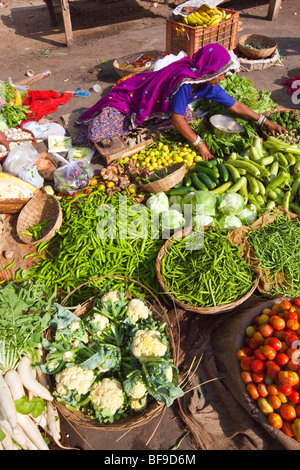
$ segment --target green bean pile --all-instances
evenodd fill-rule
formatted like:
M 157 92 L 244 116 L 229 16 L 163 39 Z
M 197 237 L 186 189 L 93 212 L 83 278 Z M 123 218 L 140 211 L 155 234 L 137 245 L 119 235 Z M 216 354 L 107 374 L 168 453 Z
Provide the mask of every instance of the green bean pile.
M 255 278 L 245 259 L 241 255 L 238 247 L 232 244 L 226 239 L 227 232 L 212 227 L 204 233 L 203 246 L 197 250 L 187 250 L 187 242 L 195 241 L 195 232 L 181 239 L 174 238 L 161 261 L 161 272 L 163 280 L 169 291 L 177 300 L 195 307 L 215 307 L 238 300 L 248 292 L 255 282 Z
M 247 237 L 248 241 L 254 250 L 260 262 L 260 268 L 265 272 L 268 277 L 268 283 L 270 287 L 270 293 L 275 296 L 280 295 L 294 297 L 300 296 L 300 222 L 299 218 L 290 220 L 283 214 L 275 219 L 274 222 L 270 223 L 259 229 L 250 231 Z
M 158 252 L 163 243 L 161 239 L 150 238 L 150 221 L 147 227 L 148 232 L 148 238 L 140 238 L 129 230 L 127 239 L 119 236 L 121 228 L 126 229 L 130 225 L 138 230 L 137 215 L 129 213 L 134 204 L 133 196 L 127 197 L 128 220 L 124 222 L 119 221 L 119 193 L 115 193 L 109 197 L 95 186 L 87 195 L 83 192 L 73 197 L 63 197 L 60 202 L 63 214 L 63 221 L 59 231 L 50 241 L 37 245 L 37 259 L 39 252 L 42 259 L 38 260 L 30 270 L 20 273 L 20 277 L 32 280 L 57 289 L 64 296 L 83 283 L 97 277 L 107 275 L 123 275 L 137 280 L 156 293 L 158 286 L 155 269 L 155 260 Z M 97 230 L 101 217 L 96 211 L 103 204 L 110 204 L 115 208 L 117 223 L 116 238 L 99 238 Z

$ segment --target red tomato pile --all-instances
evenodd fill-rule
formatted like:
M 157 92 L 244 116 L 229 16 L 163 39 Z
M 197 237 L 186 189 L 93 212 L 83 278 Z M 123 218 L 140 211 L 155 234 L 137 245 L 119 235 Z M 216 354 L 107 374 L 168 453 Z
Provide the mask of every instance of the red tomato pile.
M 129 69 L 143 67 L 149 62 L 153 62 L 156 60 L 153 56 L 152 58 L 150 55 L 141 54 L 143 55 L 138 59 L 134 61 L 132 61 L 128 63 L 121 64 L 120 67 L 121 68 Z
M 260 315 L 255 318 L 253 324 L 246 328 L 244 345 L 237 353 L 237 357 L 240 362 L 241 376 L 252 399 L 256 400 L 259 408 L 267 417 L 271 426 L 281 430 L 287 435 L 300 442 L 300 297 L 292 302 L 285 300 L 279 304 L 275 304 L 269 309 L 264 309 Z

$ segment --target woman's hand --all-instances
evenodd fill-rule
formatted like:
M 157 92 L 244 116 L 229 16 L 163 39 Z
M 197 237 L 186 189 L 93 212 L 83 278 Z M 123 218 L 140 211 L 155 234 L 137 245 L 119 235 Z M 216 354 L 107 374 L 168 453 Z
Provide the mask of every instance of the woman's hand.
M 0 144 L 4 145 L 9 152 L 10 150 L 9 143 L 6 136 L 4 132 L 0 131 Z
M 272 135 L 274 136 L 277 134 L 275 133 L 283 134 L 287 132 L 287 130 L 283 127 L 278 124 L 267 119 L 264 124 Z
M 198 146 L 199 151 L 204 161 L 205 160 L 211 160 L 215 158 L 211 153 L 205 143 L 202 141 Z

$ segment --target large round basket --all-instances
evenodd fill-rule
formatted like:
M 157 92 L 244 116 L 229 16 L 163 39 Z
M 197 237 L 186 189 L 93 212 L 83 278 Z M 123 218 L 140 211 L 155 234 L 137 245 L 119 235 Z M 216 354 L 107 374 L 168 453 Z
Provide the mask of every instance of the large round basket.
M 144 410 L 128 417 L 121 418 L 114 424 L 102 423 L 78 410 L 70 410 L 65 406 L 55 400 L 55 403 L 62 416 L 68 421 L 91 429 L 97 429 L 107 431 L 116 431 L 129 430 L 146 424 L 159 415 L 164 411 L 165 405 L 152 399 Z M 169 343 L 174 365 L 177 366 L 178 362 L 174 338 L 172 334 L 172 330 L 166 309 L 162 305 L 158 298 L 145 286 L 138 281 L 122 275 L 107 275 L 101 277 L 95 278 L 80 285 L 66 296 L 63 300 L 61 304 L 67 307 L 68 300 L 73 294 L 88 285 L 109 279 L 114 280 L 121 280 L 138 285 L 151 300 L 144 299 L 156 320 L 167 323 Z M 92 309 L 94 298 L 93 296 L 77 307 L 74 313 L 78 316 L 82 316 L 86 314 Z M 48 378 L 50 389 L 53 391 L 55 387 L 55 379 L 51 374 Z M 47 338 L 50 342 L 53 332 L 50 328 L 47 332 Z
M 40 192 L 40 193 L 34 196 L 24 207 L 19 214 L 17 222 L 17 230 L 18 236 L 25 244 L 34 244 L 49 240 L 54 236 L 61 225 L 62 221 L 62 212 L 59 201 L 54 196 L 46 194 Z M 29 227 L 34 227 L 45 221 L 48 221 L 41 230 L 41 237 L 37 241 L 34 236 L 29 234 L 23 233 L 21 232 L 28 232 Z
M 162 259 L 165 255 L 171 243 L 173 238 L 181 238 L 185 237 L 191 233 L 192 227 L 187 228 L 177 232 L 169 238 L 161 248 L 158 254 L 156 261 L 156 269 L 158 280 L 162 288 L 166 293 L 171 300 L 182 309 L 200 314 L 218 314 L 230 312 L 243 303 L 251 296 L 257 287 L 258 283 L 258 280 L 254 283 L 250 290 L 242 297 L 235 301 L 230 303 L 217 306 L 209 307 L 198 307 L 187 304 L 177 299 L 174 295 L 170 293 L 164 281 L 161 271 L 161 263 Z M 204 227 L 205 232 L 209 227 Z
M 167 166 L 157 171 L 151 172 L 149 176 L 150 178 L 156 175 L 162 175 L 162 177 L 152 182 L 146 183 L 142 183 L 141 186 L 142 190 L 153 194 L 166 191 L 172 188 L 180 182 L 181 182 L 185 175 L 186 169 L 186 165 L 184 161 L 179 163 L 175 163 Z M 167 176 L 163 176 L 165 171 L 167 172 Z
M 123 68 L 120 66 L 126 62 L 131 62 L 137 59 L 138 56 L 142 54 L 149 56 L 155 59 L 159 58 L 163 55 L 162 51 L 154 50 L 150 50 L 152 51 L 146 51 L 140 54 L 138 53 L 127 55 L 123 57 L 114 60 L 113 65 L 116 71 L 120 77 L 126 77 L 130 75 L 135 75 L 150 70 L 153 64 L 148 65 L 143 67 L 139 67 L 128 69 Z
M 277 47 L 277 43 L 275 39 L 266 36 L 254 34 L 247 34 L 249 35 L 244 35 L 240 38 L 238 43 L 238 47 L 243 54 L 247 57 L 254 59 L 265 59 L 271 56 Z M 253 42 L 263 43 L 268 45 L 268 47 L 263 49 L 254 49 L 246 46 L 248 44 Z

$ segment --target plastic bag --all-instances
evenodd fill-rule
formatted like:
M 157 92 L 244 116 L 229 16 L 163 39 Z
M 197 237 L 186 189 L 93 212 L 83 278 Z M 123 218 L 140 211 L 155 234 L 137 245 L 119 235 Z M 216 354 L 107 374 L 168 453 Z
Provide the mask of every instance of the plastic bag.
M 24 170 L 31 169 L 35 164 L 38 158 L 39 154 L 38 152 L 30 142 L 27 142 L 13 148 L 8 154 L 2 166 L 3 171 L 12 175 L 17 176 Z
M 94 175 L 93 169 L 86 159 L 73 161 L 72 159 L 64 165 L 58 168 L 54 172 L 54 185 L 56 189 L 63 194 L 67 195 L 71 195 L 76 193 L 76 192 L 89 185 L 90 182 Z
M 170 54 L 165 56 L 165 57 L 157 59 L 153 65 L 152 69 L 153 71 L 157 71 L 178 60 L 182 59 L 182 58 L 187 56 L 186 52 L 182 51 L 177 54 L 179 55 Z
M 34 186 L 39 189 L 43 187 L 44 181 L 43 177 L 40 175 L 38 171 L 36 166 L 35 165 L 31 168 L 25 169 L 21 171 L 18 175 L 19 178 L 33 185 Z

